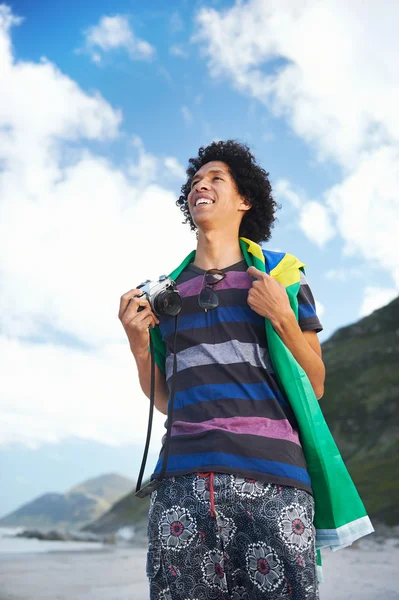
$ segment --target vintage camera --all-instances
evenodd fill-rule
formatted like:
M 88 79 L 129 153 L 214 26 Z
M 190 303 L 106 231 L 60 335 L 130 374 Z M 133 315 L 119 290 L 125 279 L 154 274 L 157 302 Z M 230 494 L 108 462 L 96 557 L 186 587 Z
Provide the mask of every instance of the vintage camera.
M 158 316 L 175 316 L 179 314 L 182 308 L 182 300 L 177 288 L 176 283 L 171 279 L 165 275 L 161 275 L 158 281 L 154 282 L 147 280 L 136 288 L 142 290 L 141 297 L 145 296 L 149 303 L 153 312 Z M 139 307 L 138 311 L 143 310 L 144 307 Z

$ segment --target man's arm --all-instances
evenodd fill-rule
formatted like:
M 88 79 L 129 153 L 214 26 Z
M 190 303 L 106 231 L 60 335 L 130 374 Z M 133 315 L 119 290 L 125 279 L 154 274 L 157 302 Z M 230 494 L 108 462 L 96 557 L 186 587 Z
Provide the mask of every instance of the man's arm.
M 286 346 L 303 369 L 307 375 L 318 400 L 322 397 L 324 392 L 325 368 L 322 358 L 322 353 L 320 344 L 316 331 L 302 331 L 297 323 L 293 310 L 285 313 L 272 322 L 274 328 Z
M 168 398 L 168 390 L 165 377 L 157 365 L 155 363 L 155 393 L 154 404 L 157 409 L 158 410 L 165 415 L 167 415 Z M 143 392 L 150 399 L 151 375 L 151 356 L 149 352 L 139 356 L 135 356 L 136 363 L 138 371 L 140 384 Z
M 150 339 L 149 328 L 159 324 L 159 319 L 152 311 L 149 302 L 142 297 L 142 291 L 139 289 L 133 289 L 121 296 L 118 317 L 121 321 L 127 335 L 129 341 L 130 349 L 136 361 L 139 375 L 139 379 L 142 390 L 147 397 L 150 398 L 151 374 L 151 356 L 148 350 Z M 156 408 L 164 414 L 167 414 L 168 392 L 165 378 L 156 364 L 155 367 L 155 394 L 154 403 Z

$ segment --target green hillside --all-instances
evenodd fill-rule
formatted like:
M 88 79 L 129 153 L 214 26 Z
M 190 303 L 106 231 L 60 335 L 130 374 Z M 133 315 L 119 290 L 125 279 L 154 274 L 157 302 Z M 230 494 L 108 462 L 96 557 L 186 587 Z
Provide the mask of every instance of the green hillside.
M 142 499 L 136 498 L 133 491 L 121 499 L 106 513 L 98 519 L 82 528 L 82 531 L 89 531 L 93 533 L 110 533 L 116 531 L 120 528 L 126 526 L 135 526 L 136 536 L 142 537 L 145 533 L 147 517 L 149 505 L 149 497 Z
M 390 525 L 399 524 L 399 510 L 396 500 L 399 490 L 399 480 L 395 475 L 399 444 L 398 400 L 399 396 L 399 297 L 389 304 L 353 325 L 341 329 L 323 345 L 323 357 L 327 370 L 325 394 L 321 402 L 323 412 L 345 461 L 371 517 Z

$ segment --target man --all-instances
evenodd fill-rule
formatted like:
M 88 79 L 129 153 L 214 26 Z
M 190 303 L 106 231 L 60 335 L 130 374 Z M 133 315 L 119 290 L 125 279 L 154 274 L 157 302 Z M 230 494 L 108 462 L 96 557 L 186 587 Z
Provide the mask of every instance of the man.
M 152 599 L 193 600 L 197 598 L 245 600 L 318 598 L 312 488 L 301 444 L 300 432 L 292 409 L 271 363 L 265 329 L 266 318 L 307 375 L 317 399 L 323 395 L 325 372 L 317 334 L 322 328 L 316 313 L 314 300 L 302 270 L 298 295 L 298 319 L 292 308 L 284 286 L 271 276 L 247 264 L 243 251 L 243 240 L 257 243 L 269 240 L 277 206 L 272 195 L 268 175 L 257 163 L 247 146 L 232 141 L 212 143 L 189 161 L 188 179 L 177 202 L 191 227 L 197 234 L 197 246 L 193 261 L 184 268 L 176 280 L 183 304 L 178 323 L 173 426 L 166 475 L 159 489 L 152 494 L 149 516 L 149 545 L 147 568 Z M 141 387 L 149 398 L 150 392 L 149 328 L 159 327 L 166 350 L 165 375 L 158 365 L 155 374 L 155 407 L 166 415 L 172 379 L 174 318 L 157 317 L 146 300 L 138 297 L 140 290 L 134 289 L 122 295 L 119 314 L 137 364 Z M 161 471 L 163 454 L 162 450 L 153 478 Z

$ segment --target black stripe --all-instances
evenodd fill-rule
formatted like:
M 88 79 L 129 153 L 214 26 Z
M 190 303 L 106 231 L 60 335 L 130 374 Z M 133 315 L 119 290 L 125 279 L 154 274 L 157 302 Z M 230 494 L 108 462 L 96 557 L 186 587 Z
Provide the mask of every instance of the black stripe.
M 233 339 L 245 343 L 254 343 L 258 344 L 262 347 L 267 347 L 265 328 L 264 326 L 259 326 L 245 322 L 225 322 L 216 324 L 211 327 L 204 327 L 179 331 L 177 337 L 177 352 L 187 349 L 199 344 L 211 344 L 227 342 Z M 168 348 L 169 352 L 173 350 L 173 340 L 174 332 L 165 338 L 165 342 Z
M 302 304 L 310 302 L 313 306 L 315 306 L 315 302 L 314 297 L 308 284 L 301 284 L 297 296 L 298 304 Z
M 314 331 L 318 333 L 323 330 L 323 327 L 321 323 L 318 318 L 313 316 L 313 317 L 304 318 L 300 319 L 298 323 L 302 331 Z
M 252 417 L 260 417 L 278 420 L 287 418 L 292 426 L 297 430 L 297 425 L 292 422 L 288 417 L 286 407 L 282 408 L 275 399 L 256 401 L 232 398 L 217 400 L 192 403 L 182 408 L 174 410 L 174 421 L 200 422 L 216 418 L 229 418 L 233 416 Z
M 266 369 L 252 366 L 248 363 L 225 364 L 221 365 L 216 363 L 208 365 L 195 366 L 176 373 L 176 391 L 181 391 L 190 389 L 190 388 L 208 383 L 216 384 L 235 383 L 243 384 L 250 383 L 266 383 L 274 391 L 277 387 L 276 383 L 271 375 Z M 179 360 L 179 355 L 176 359 Z
M 247 289 L 238 289 L 234 288 L 218 290 L 216 286 L 215 292 L 216 291 L 219 301 L 219 307 L 236 306 L 247 306 L 247 301 L 249 288 Z M 183 305 L 182 310 L 180 314 L 183 316 L 190 314 L 195 314 L 203 310 L 199 305 L 198 300 L 198 295 L 195 296 L 182 297 Z
M 221 452 L 237 456 L 251 458 L 255 458 L 283 463 L 293 465 L 305 469 L 307 468 L 303 452 L 301 447 L 294 443 L 286 440 L 275 439 L 247 434 L 240 434 L 224 431 L 218 431 L 212 430 L 195 434 L 172 436 L 170 440 L 170 455 L 188 454 L 192 455 L 207 452 Z M 163 457 L 163 447 L 159 456 Z

